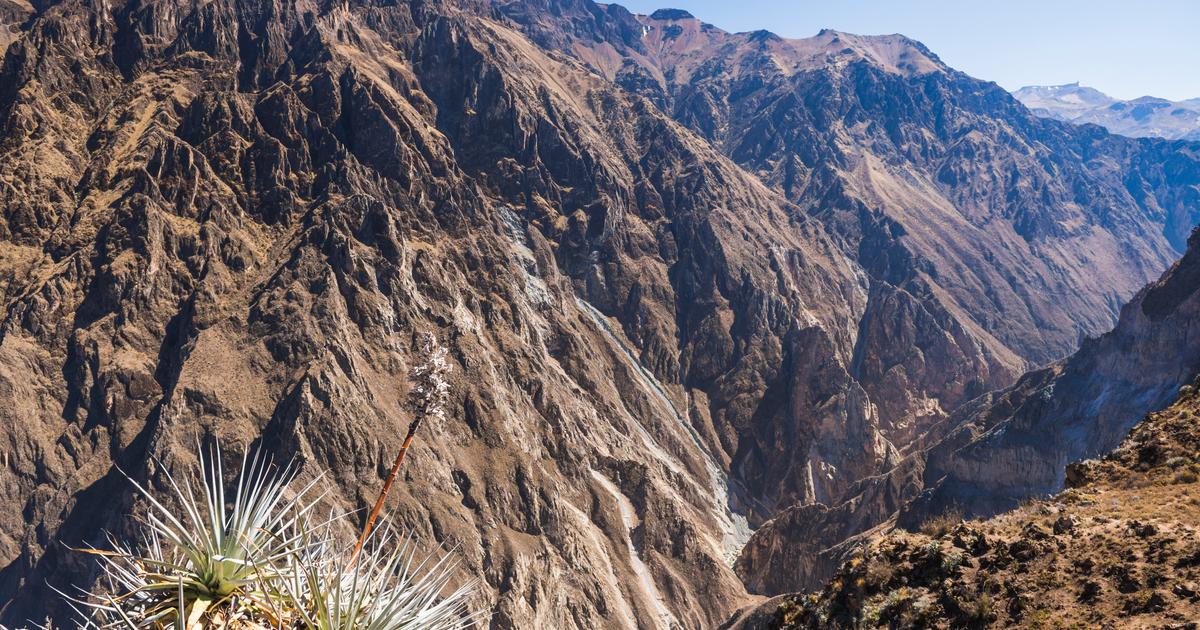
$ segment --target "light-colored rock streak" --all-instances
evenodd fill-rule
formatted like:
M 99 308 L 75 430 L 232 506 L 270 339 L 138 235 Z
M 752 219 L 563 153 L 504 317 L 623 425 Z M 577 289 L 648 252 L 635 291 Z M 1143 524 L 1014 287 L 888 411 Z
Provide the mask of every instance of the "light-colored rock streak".
M 637 582 L 646 599 L 653 605 L 656 618 L 658 622 L 657 627 L 670 629 L 680 627 L 677 621 L 666 605 L 647 566 L 638 553 L 632 539 L 631 532 L 638 524 L 634 506 L 612 481 L 597 471 L 591 469 L 591 474 L 597 481 L 612 497 L 617 504 L 624 527 L 624 537 L 628 550 L 630 566 L 637 578 Z
M 539 306 L 545 306 L 552 303 L 551 293 L 544 280 L 536 275 L 537 268 L 536 259 L 528 241 L 525 230 L 516 214 L 509 207 L 500 207 L 500 214 L 502 222 L 514 247 L 515 262 L 521 271 L 524 282 L 523 291 L 532 304 Z
M 614 596 L 617 604 L 616 611 L 624 623 L 623 627 L 630 628 L 637 627 L 636 616 L 618 583 L 617 578 L 606 543 L 601 538 L 597 533 L 596 525 L 580 510 L 569 502 L 564 500 L 563 504 L 579 521 L 579 531 L 585 533 L 592 548 L 604 565 L 607 571 L 601 578 Z M 599 476 L 597 472 L 593 470 L 591 474 Z
M 729 479 L 704 444 L 688 417 L 677 408 L 668 395 L 665 387 L 637 358 L 633 350 L 616 332 L 605 316 L 591 304 L 577 297 L 578 304 L 619 352 L 642 386 L 677 423 L 687 434 L 701 455 L 711 486 L 697 489 L 711 494 L 715 506 L 714 515 L 721 528 L 720 541 L 708 536 L 717 554 L 729 567 L 733 565 L 752 533 L 747 518 L 728 509 Z M 549 291 L 544 281 L 536 275 L 535 258 L 520 220 L 510 208 L 500 207 L 502 223 L 513 246 L 518 265 L 523 271 L 525 282 L 525 292 L 532 302 L 539 304 L 549 303 Z M 690 474 L 677 462 L 676 458 L 661 448 L 637 418 L 633 418 L 635 429 L 643 439 L 652 453 L 675 473 L 690 479 Z
M 642 385 L 679 424 L 690 438 L 701 455 L 711 483 L 711 491 L 716 508 L 715 515 L 722 530 L 722 538 L 716 550 L 729 566 L 733 564 L 753 532 L 745 516 L 733 512 L 729 507 L 729 479 L 700 438 L 689 418 L 680 412 L 668 396 L 664 387 L 653 374 L 642 365 L 628 345 L 616 334 L 608 320 L 599 310 L 581 298 L 576 297 L 579 306 L 597 325 L 600 330 L 620 352 Z M 658 449 L 662 457 L 669 458 L 666 453 Z

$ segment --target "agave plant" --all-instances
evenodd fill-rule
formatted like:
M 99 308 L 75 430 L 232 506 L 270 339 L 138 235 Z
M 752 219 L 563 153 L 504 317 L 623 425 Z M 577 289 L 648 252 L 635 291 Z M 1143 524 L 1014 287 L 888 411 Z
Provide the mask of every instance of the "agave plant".
M 300 570 L 285 577 L 289 609 L 299 612 L 302 626 L 319 630 L 386 630 L 400 628 L 455 630 L 469 626 L 475 617 L 467 612 L 466 599 L 474 589 L 473 583 L 466 584 L 444 597 L 439 596 L 450 582 L 455 566 L 447 554 L 435 560 L 432 556 L 420 557 L 412 536 L 401 536 L 388 524 L 374 531 L 359 554 L 339 552 L 331 529 L 327 528 L 318 541 L 308 546 L 308 553 L 297 564 Z
M 446 556 L 436 561 L 419 560 L 411 536 L 399 541 L 390 527 L 374 538 L 355 565 L 346 554 L 338 554 L 335 533 L 345 515 L 317 521 L 312 512 L 322 495 L 313 492 L 317 480 L 296 489 L 297 470 L 292 464 L 278 471 L 262 457 L 245 455 L 233 493 L 227 494 L 219 448 L 200 456 L 199 484 L 188 478 L 182 484 L 166 474 L 172 498 L 162 502 L 145 487 L 130 479 L 149 506 L 143 539 L 136 550 L 110 537 L 109 550 L 87 549 L 100 558 L 104 591 L 70 599 L 85 616 L 80 627 L 190 630 L 203 627 L 296 628 L 446 629 L 464 627 L 470 620 L 464 603 L 471 587 L 463 587 L 442 598 L 454 568 Z
M 147 501 L 149 509 L 142 522 L 146 532 L 138 552 L 110 537 L 111 550 L 84 550 L 99 556 L 109 595 L 76 601 L 91 609 L 101 625 L 163 627 L 167 624 L 194 627 L 215 619 L 251 618 L 271 609 L 277 592 L 273 587 L 274 578 L 302 549 L 301 526 L 320 497 L 308 498 L 317 480 L 297 490 L 293 488 L 298 471 L 290 465 L 279 471 L 273 469 L 264 457 L 245 455 L 233 494 L 227 494 L 220 449 L 215 448 L 199 458 L 200 483 L 187 479 L 182 484 L 166 472 L 176 511 L 158 499 L 146 487 L 130 479 L 137 490 Z

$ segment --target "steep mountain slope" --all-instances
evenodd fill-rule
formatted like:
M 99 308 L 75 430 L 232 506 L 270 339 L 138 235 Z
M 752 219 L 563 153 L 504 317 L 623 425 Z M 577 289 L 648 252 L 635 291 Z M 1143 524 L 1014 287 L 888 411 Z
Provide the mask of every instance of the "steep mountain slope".
M 22 23 L 33 13 L 33 7 L 26 2 L 18 0 L 2 0 L 0 4 L 0 60 L 2 60 L 10 43 L 18 38 L 21 31 Z
M 759 611 L 760 628 L 821 628 L 1032 627 L 1125 627 L 1188 628 L 1200 617 L 1200 554 L 1196 525 L 1200 520 L 1200 433 L 1196 422 L 1200 401 L 1192 390 L 1167 409 L 1144 418 L 1118 448 L 1099 461 L 1093 460 L 1071 467 L 1071 489 L 984 521 L 938 521 L 919 534 L 897 533 L 876 542 L 850 560 L 820 592 L 778 601 L 775 612 Z
M 1025 375 L 1015 385 L 972 401 L 923 437 L 925 445 L 885 475 L 863 481 L 854 496 L 837 506 L 789 508 L 764 525 L 744 551 L 738 567 L 754 591 L 773 592 L 814 588 L 860 544 L 898 525 L 911 529 L 946 513 L 985 517 L 1016 506 L 1025 499 L 1060 491 L 1067 481 L 1067 464 L 1112 451 L 1142 415 L 1164 408 L 1200 370 L 1200 342 L 1192 332 L 1200 315 L 1200 231 L 1189 238 L 1189 250 L 1161 279 L 1143 289 L 1124 309 L 1115 330 L 1088 341 L 1068 359 Z
M 1065 356 L 1083 338 L 1109 330 L 1122 304 L 1177 257 L 1200 209 L 1200 150 L 1194 145 L 1131 139 L 1036 117 L 999 87 L 956 73 L 920 44 L 899 36 L 865 37 L 827 31 L 807 40 L 788 40 L 764 31 L 729 34 L 677 10 L 645 16 L 580 0 L 496 1 L 500 11 L 539 44 L 580 60 L 599 75 L 646 97 L 829 228 L 841 249 L 865 271 L 869 288 L 865 316 L 858 321 L 849 371 L 877 408 L 882 433 L 902 450 L 920 451 L 955 424 L 946 420 L 958 406 L 988 390 L 1012 382 L 1023 370 Z M 830 549 L 889 518 L 923 482 L 923 455 L 907 461 L 886 476 L 864 478 L 837 497 L 790 497 L 768 484 L 776 467 L 793 463 L 770 455 L 775 436 L 759 432 L 732 452 L 735 472 L 782 510 L 752 542 L 738 565 L 753 590 L 775 593 L 819 580 L 834 567 L 841 552 Z M 775 544 L 776 534 L 795 544 Z
M 1142 290 L 1124 309 L 1115 330 L 1097 339 L 1088 339 L 1072 357 L 1058 365 L 1026 375 L 1016 385 L 972 404 L 951 434 L 930 452 L 924 478 L 932 486 L 911 510 L 916 518 L 955 506 L 970 514 L 986 514 L 1010 507 L 1026 497 L 1056 491 L 1064 485 L 1066 464 L 1112 450 L 1146 411 L 1164 408 L 1175 396 L 1180 386 L 1191 381 L 1200 369 L 1200 338 L 1192 334 L 1200 321 L 1200 231 L 1190 238 L 1188 252 L 1163 278 Z
M 779 458 L 839 475 L 781 475 L 778 483 L 811 497 L 835 496 L 845 484 L 886 467 L 896 454 L 876 430 L 874 411 L 849 374 L 852 340 L 866 300 L 861 272 L 811 219 L 653 108 L 564 59 L 554 59 L 476 7 L 436 3 L 396 4 L 112 2 L 64 1 L 42 6 L 6 54 L 0 86 L 0 206 L 0 289 L 5 312 L 0 332 L 0 437 L 6 464 L 0 491 L 0 593 L 5 621 L 67 613 L 51 590 L 95 578 L 89 561 L 65 547 L 102 543 L 102 528 L 130 537 L 133 498 L 118 469 L 161 486 L 164 470 L 186 466 L 196 438 L 264 448 L 281 460 L 297 456 L 310 472 L 327 468 L 338 510 L 372 502 L 404 425 L 402 401 L 415 333 L 433 330 L 450 347 L 455 370 L 451 413 L 445 425 L 424 428 L 392 506 L 397 524 L 457 550 L 463 573 L 484 579 L 478 605 L 498 627 L 705 627 L 727 616 L 746 596 L 729 564 L 749 534 L 742 503 L 755 500 L 728 477 L 725 444 L 762 417 L 778 435 Z
M 996 85 L 975 80 L 949 68 L 922 45 L 901 36 L 864 37 L 826 30 L 805 40 L 787 40 L 765 31 L 729 34 L 679 11 L 638 17 L 613 4 L 603 8 L 580 0 L 498 1 L 501 11 L 543 45 L 565 51 L 620 85 L 645 96 L 825 224 L 871 279 L 867 315 L 859 324 L 852 371 L 879 409 L 884 434 L 901 448 L 964 401 L 1010 382 L 1027 368 L 1066 356 L 1082 336 L 1099 334 L 1111 326 L 1121 305 L 1181 252 L 1198 207 L 1196 149 L 1142 143 L 1037 118 Z
M 1113 133 L 1134 137 L 1155 137 L 1169 139 L 1200 140 L 1200 98 L 1177 102 L 1149 96 L 1126 101 L 1113 98 L 1097 90 L 1074 83 L 1060 86 L 1028 86 L 1013 92 L 1014 96 L 1038 115 L 1079 124 L 1089 123 L 1101 125 Z

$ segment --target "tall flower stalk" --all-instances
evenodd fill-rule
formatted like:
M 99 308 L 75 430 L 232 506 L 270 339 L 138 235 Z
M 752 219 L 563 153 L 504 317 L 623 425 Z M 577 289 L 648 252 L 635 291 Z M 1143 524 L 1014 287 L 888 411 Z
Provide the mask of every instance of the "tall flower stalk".
M 439 423 L 445 419 L 445 409 L 449 394 L 449 383 L 446 377 L 450 370 L 446 349 L 440 345 L 436 337 L 430 333 L 422 333 L 419 351 L 427 358 L 412 370 L 411 377 L 415 384 L 412 391 L 415 413 L 415 417 L 409 426 L 407 434 L 393 463 L 380 494 L 371 511 L 350 558 L 350 566 L 354 564 L 365 543 L 368 539 L 418 429 L 427 418 Z

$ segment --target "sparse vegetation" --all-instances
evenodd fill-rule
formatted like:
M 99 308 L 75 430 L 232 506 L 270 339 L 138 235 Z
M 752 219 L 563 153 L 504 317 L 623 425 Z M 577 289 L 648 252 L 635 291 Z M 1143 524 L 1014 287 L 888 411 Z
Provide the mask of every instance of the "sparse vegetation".
M 995 602 L 990 594 L 983 592 L 967 600 L 961 604 L 965 619 L 966 624 L 973 627 L 985 625 L 992 622 L 996 619 Z
M 1200 427 L 1195 422 L 1200 396 L 1187 395 L 1167 410 L 1151 415 L 1133 430 L 1121 447 L 1101 459 L 1078 462 L 1069 472 L 1073 487 L 1054 497 L 1027 500 L 1014 510 L 992 519 L 963 522 L 954 511 L 926 521 L 917 532 L 896 531 L 870 544 L 842 567 L 820 592 L 786 600 L 779 608 L 774 628 L 1092 628 L 1120 619 L 1115 627 L 1194 628 L 1200 613 L 1200 535 L 1200 501 L 1196 496 L 1196 458 L 1200 451 Z
M 414 539 L 395 530 L 385 519 L 376 527 L 384 501 L 416 431 L 424 420 L 442 420 L 448 392 L 446 352 L 430 334 L 420 340 L 424 362 L 412 370 L 415 418 L 377 501 L 355 545 L 344 544 L 341 534 L 354 529 L 349 514 L 316 515 L 316 507 L 326 495 L 316 490 L 322 475 L 302 484 L 297 466 L 273 467 L 265 457 L 245 454 L 234 483 L 227 483 L 220 447 L 199 451 L 198 476 L 177 479 L 163 468 L 168 491 L 161 496 L 129 477 L 145 505 L 141 540 L 126 541 L 110 536 L 105 549 L 80 549 L 98 559 L 101 576 L 94 590 L 62 593 L 78 613 L 80 628 L 168 629 L 235 628 L 410 630 L 449 630 L 474 624 L 465 602 L 475 588 L 472 581 L 450 590 L 456 566 L 448 554 L 422 555 Z
M 922 523 L 919 529 L 920 532 L 932 538 L 940 538 L 946 535 L 951 531 L 963 520 L 963 515 L 961 511 L 957 509 L 950 509 L 940 515 L 928 519 Z

